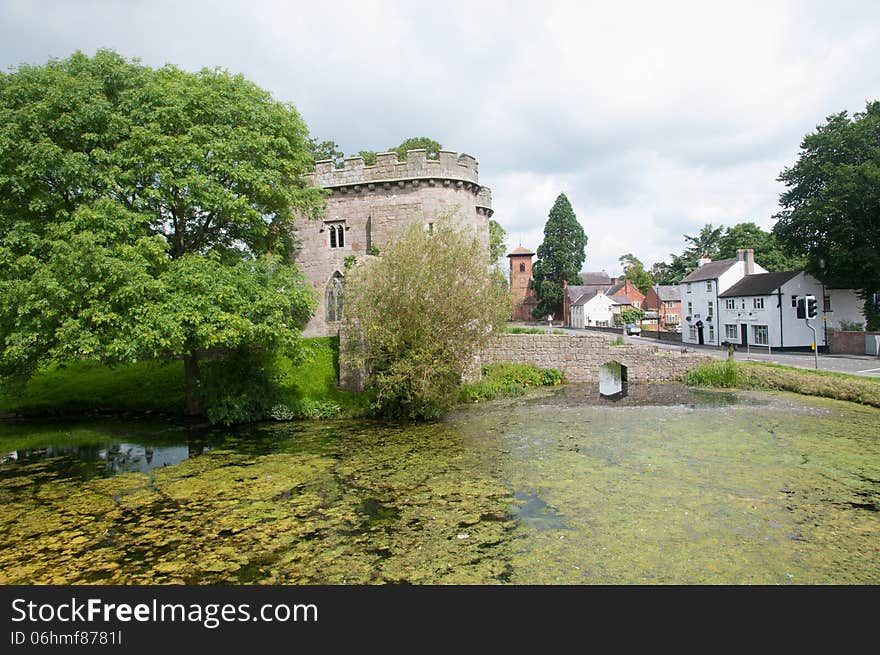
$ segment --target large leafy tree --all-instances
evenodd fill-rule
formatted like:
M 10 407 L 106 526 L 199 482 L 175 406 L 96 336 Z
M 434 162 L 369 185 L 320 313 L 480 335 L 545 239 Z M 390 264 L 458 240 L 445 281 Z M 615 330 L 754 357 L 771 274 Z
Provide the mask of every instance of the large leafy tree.
M 90 58 L 82 53 L 42 66 L 25 66 L 0 77 L 0 376 L 25 379 L 44 363 L 84 357 L 114 363 L 160 356 L 184 359 L 187 378 L 187 411 L 199 413 L 198 359 L 205 354 L 243 348 L 293 347 L 314 303 L 302 277 L 287 262 L 294 211 L 316 216 L 322 209 L 321 191 L 304 186 L 302 175 L 311 163 L 306 127 L 297 112 L 242 77 L 213 69 L 191 74 L 169 65 L 156 71 L 106 50 Z
M 655 282 L 653 276 L 650 272 L 646 271 L 642 262 L 632 254 L 627 254 L 620 256 L 619 260 L 624 272 L 620 281 L 628 280 L 644 294 L 646 295 Z
M 397 153 L 399 161 L 405 161 L 407 158 L 407 150 L 414 149 L 424 149 L 427 151 L 426 155 L 428 159 L 438 159 L 440 150 L 442 149 L 442 145 L 438 142 L 427 137 L 412 137 L 407 139 L 397 146 L 389 149 L 389 152 L 393 151 Z
M 696 236 L 683 235 L 686 245 L 681 254 L 670 254 L 671 259 L 669 263 L 663 262 L 655 263 L 652 268 L 656 284 L 666 285 L 679 283 L 684 277 L 697 268 L 698 261 L 703 254 L 713 259 L 718 259 L 719 242 L 725 230 L 724 226 L 715 226 L 706 223 Z
M 803 258 L 789 256 L 783 249 L 773 234 L 764 230 L 754 223 L 750 222 L 744 222 L 728 228 L 718 242 L 718 257 L 722 259 L 735 257 L 737 249 L 750 249 L 754 250 L 755 261 L 769 271 L 773 272 L 798 269 L 804 266 Z
M 490 262 L 493 264 L 497 263 L 500 259 L 506 255 L 506 246 L 505 242 L 506 236 L 506 232 L 502 226 L 495 219 L 490 219 L 489 224 L 489 240 Z
M 533 312 L 534 318 L 540 318 L 551 314 L 558 317 L 562 314 L 563 300 L 563 283 L 579 284 L 581 280 L 579 273 L 585 259 L 585 250 L 588 238 L 578 220 L 565 193 L 560 193 L 550 211 L 544 229 L 544 240 L 537 250 L 537 260 L 533 269 L 534 286 L 538 302 Z
M 806 257 L 809 271 L 830 286 L 859 289 L 865 299 L 869 317 L 874 322 L 870 296 L 880 289 L 880 143 L 880 101 L 867 102 L 865 111 L 850 116 L 844 111 L 830 116 L 802 141 L 798 160 L 793 166 L 785 168 L 778 178 L 787 187 L 780 197 L 781 211 L 775 215 L 777 222 L 773 230 L 780 243 L 794 253 Z
M 480 245 L 473 235 L 456 227 L 449 217 L 436 221 L 433 232 L 425 231 L 421 225 L 412 225 L 390 241 L 381 258 L 359 264 L 351 269 L 346 279 L 345 335 L 344 348 L 352 365 L 362 367 L 370 373 L 369 384 L 376 394 L 375 408 L 383 415 L 419 419 L 434 419 L 454 402 L 456 390 L 463 374 L 473 365 L 474 357 L 509 316 L 510 302 L 507 290 L 496 283 L 482 258 L 472 256 Z

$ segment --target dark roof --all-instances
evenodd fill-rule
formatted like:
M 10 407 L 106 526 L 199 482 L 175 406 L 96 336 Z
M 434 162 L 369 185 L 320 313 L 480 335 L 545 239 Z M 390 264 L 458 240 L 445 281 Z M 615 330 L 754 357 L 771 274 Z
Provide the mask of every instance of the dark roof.
M 616 304 L 627 305 L 631 305 L 632 302 L 627 296 L 618 294 L 618 295 L 609 295 Z
M 625 288 L 625 283 L 616 283 L 607 290 L 607 294 L 610 296 L 614 295 Z
M 611 285 L 613 281 L 605 271 L 599 272 L 581 272 L 580 275 L 583 285 L 602 285 L 607 286 Z
M 535 253 L 526 248 L 519 246 L 506 256 L 510 257 L 518 255 L 534 255 Z
M 577 299 L 572 302 L 572 306 L 581 305 L 585 304 L 596 295 L 597 291 L 591 291 L 593 292 L 582 293 Z
M 725 272 L 739 260 L 735 258 L 714 261 L 707 263 L 696 269 L 687 276 L 681 280 L 681 283 L 686 283 L 705 280 L 715 279 Z
M 591 284 L 589 285 L 582 285 L 568 286 L 567 291 L 568 297 L 570 301 L 574 301 L 584 294 L 594 292 L 598 290 L 606 291 L 607 285 L 603 284 Z
M 661 301 L 681 301 L 680 289 L 679 285 L 655 285 L 654 290 Z
M 730 297 L 753 296 L 769 295 L 781 286 L 802 272 L 799 270 L 757 274 L 746 276 L 718 296 L 721 297 Z

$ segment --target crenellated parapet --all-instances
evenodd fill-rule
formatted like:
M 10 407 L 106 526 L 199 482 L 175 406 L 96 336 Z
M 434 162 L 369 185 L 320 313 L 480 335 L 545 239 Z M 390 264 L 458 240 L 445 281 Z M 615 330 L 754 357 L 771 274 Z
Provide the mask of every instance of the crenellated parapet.
M 474 188 L 475 194 L 480 192 L 477 160 L 470 155 L 441 149 L 438 159 L 428 159 L 426 149 L 413 149 L 407 151 L 407 161 L 398 161 L 397 152 L 378 153 L 376 164 L 365 167 L 363 157 L 355 156 L 345 158 L 341 169 L 337 169 L 332 160 L 323 160 L 315 162 L 315 172 L 309 176 L 310 182 L 317 186 L 330 189 L 369 184 L 393 184 L 417 181 L 429 184 L 455 184 L 459 186 L 466 184 Z

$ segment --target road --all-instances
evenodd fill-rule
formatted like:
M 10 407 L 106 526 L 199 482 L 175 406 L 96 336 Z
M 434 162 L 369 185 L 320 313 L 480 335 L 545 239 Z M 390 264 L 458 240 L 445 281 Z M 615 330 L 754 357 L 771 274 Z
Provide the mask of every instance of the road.
M 868 377 L 880 378 L 880 357 L 865 355 L 828 355 L 819 353 L 819 370 L 853 374 Z M 752 349 L 748 352 L 736 350 L 733 357 L 738 361 L 747 361 L 764 362 L 808 369 L 815 369 L 815 356 L 811 353 L 785 351 L 768 353 L 763 348 L 759 351 Z M 626 343 L 656 346 L 660 348 L 672 350 L 682 350 L 683 344 L 664 341 L 647 337 L 623 336 Z M 702 352 L 720 359 L 727 359 L 727 350 L 690 344 L 684 345 L 689 352 Z M 576 335 L 601 333 L 597 331 L 566 328 L 538 326 L 548 330 L 553 329 Z M 605 333 L 611 339 L 614 335 L 609 333 Z

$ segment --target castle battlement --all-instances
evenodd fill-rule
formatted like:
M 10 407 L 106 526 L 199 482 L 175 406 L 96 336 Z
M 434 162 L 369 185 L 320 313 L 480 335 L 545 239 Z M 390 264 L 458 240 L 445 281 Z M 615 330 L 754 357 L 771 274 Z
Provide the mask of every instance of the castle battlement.
M 328 188 L 375 183 L 404 182 L 410 180 L 447 180 L 472 184 L 479 188 L 477 160 L 470 155 L 447 150 L 440 150 L 438 160 L 428 159 L 426 149 L 413 149 L 407 151 L 407 160 L 400 162 L 396 152 L 378 153 L 375 165 L 365 166 L 363 158 L 359 156 L 345 157 L 342 169 L 336 169 L 332 160 L 315 161 L 315 172 L 307 177 L 313 185 Z

